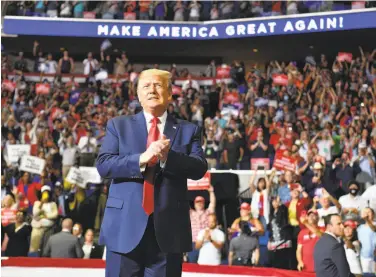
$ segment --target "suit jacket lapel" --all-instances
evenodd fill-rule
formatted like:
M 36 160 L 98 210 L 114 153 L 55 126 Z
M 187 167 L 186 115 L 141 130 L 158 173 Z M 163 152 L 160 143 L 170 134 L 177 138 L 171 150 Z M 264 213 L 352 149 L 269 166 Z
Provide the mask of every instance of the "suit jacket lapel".
M 133 127 L 130 131 L 135 133 L 135 135 L 136 143 L 132 146 L 136 148 L 137 152 L 143 153 L 146 149 L 147 143 L 147 139 L 148 135 L 145 117 L 143 112 L 142 111 L 132 117 L 133 121 Z
M 173 116 L 172 116 L 168 114 L 166 121 L 165 127 L 163 132 L 166 137 L 170 139 L 170 145 L 172 146 L 178 130 L 179 128 L 179 126 Z

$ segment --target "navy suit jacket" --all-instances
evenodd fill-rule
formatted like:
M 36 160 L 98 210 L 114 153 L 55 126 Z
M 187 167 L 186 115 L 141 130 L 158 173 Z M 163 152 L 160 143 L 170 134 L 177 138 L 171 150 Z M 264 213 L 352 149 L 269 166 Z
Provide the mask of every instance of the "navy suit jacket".
M 316 276 L 321 277 L 346 277 L 353 276 L 350 271 L 349 265 L 345 254 L 345 250 L 343 244 L 338 242 L 334 237 L 330 235 L 325 233 L 319 240 L 316 244 L 314 248 L 314 265 Z
M 147 226 L 148 216 L 142 207 L 143 189 L 143 175 L 140 170 L 139 161 L 140 156 L 146 149 L 148 135 L 144 113 L 140 113 L 130 116 L 119 116 L 108 121 L 106 135 L 98 156 L 96 164 L 99 174 L 104 178 L 112 179 L 98 243 L 106 245 L 108 250 L 121 253 L 130 253 L 140 242 Z M 187 179 L 197 180 L 203 177 L 207 170 L 207 163 L 201 145 L 201 132 L 199 127 L 186 121 L 176 120 L 171 116 L 167 116 L 164 133 L 170 140 L 171 146 L 166 163 L 163 169 L 158 166 L 154 181 L 154 222 L 156 239 L 162 251 L 168 253 L 180 253 L 190 251 L 192 247 L 191 228 L 189 212 L 189 204 L 187 196 Z

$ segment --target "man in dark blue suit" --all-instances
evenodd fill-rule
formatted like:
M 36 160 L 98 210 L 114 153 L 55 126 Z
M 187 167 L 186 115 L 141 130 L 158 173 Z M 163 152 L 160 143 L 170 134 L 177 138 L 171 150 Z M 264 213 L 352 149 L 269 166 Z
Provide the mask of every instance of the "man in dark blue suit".
M 349 265 L 346 256 L 344 246 L 341 239 L 342 239 L 344 228 L 341 218 L 339 214 L 328 214 L 324 219 L 326 231 L 321 237 L 316 244 L 314 248 L 314 266 L 317 277 L 352 277 L 354 276 L 350 271 Z
M 152 69 L 141 72 L 138 83 L 137 94 L 144 111 L 132 116 L 122 116 L 114 118 L 107 123 L 107 131 L 97 161 L 98 172 L 104 178 L 112 179 L 101 229 L 99 242 L 107 247 L 106 264 L 106 277 L 144 277 L 181 277 L 182 265 L 182 253 L 191 251 L 192 246 L 191 229 L 189 214 L 189 203 L 187 199 L 187 179 L 197 180 L 203 177 L 208 168 L 201 145 L 201 131 L 196 125 L 180 120 L 176 120 L 167 114 L 167 108 L 172 98 L 170 72 Z

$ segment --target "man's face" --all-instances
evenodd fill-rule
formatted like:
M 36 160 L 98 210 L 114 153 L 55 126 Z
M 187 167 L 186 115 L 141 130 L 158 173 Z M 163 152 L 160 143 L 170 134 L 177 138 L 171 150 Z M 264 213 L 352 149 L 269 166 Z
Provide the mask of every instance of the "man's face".
M 250 212 L 250 210 L 246 209 L 241 209 L 240 212 L 240 216 L 243 218 L 249 216 Z
M 212 229 L 216 228 L 217 223 L 216 221 L 216 217 L 212 215 L 210 216 L 209 217 L 208 222 L 208 226 L 211 230 Z
M 168 83 L 160 76 L 151 73 L 143 75 L 138 84 L 138 94 L 139 100 L 142 106 L 146 112 L 150 112 L 158 109 L 161 110 L 166 110 L 168 105 L 171 101 L 172 97 L 171 93 L 168 88 Z
M 24 222 L 24 214 L 21 212 L 17 212 L 16 215 L 16 222 L 20 223 Z
M 292 173 L 290 171 L 286 171 L 285 175 L 285 179 L 286 183 L 290 184 L 291 182 L 292 184 Z
M 343 153 L 341 157 L 343 161 L 348 161 L 348 154 L 347 153 Z
M 334 235 L 338 237 L 342 237 L 344 232 L 344 226 L 342 222 L 342 220 L 340 216 L 333 216 L 332 215 L 331 220 L 329 227 L 329 232 L 333 233 Z
M 328 208 L 330 206 L 330 202 L 328 198 L 329 197 L 322 197 L 320 200 L 321 205 L 326 208 Z
M 204 209 L 205 205 L 203 201 L 195 201 L 194 205 L 196 210 L 196 211 L 200 211 Z
M 318 218 L 317 214 L 316 214 L 313 212 L 311 212 L 308 217 L 308 223 L 312 225 L 315 225 L 316 226 L 318 222 Z

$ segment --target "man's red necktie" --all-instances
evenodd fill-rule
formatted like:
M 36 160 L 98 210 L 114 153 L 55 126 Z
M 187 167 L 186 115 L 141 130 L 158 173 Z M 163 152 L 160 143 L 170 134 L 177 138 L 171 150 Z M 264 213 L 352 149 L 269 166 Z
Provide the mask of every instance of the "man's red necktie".
M 152 161 L 148 163 L 145 172 L 144 177 L 143 200 L 142 205 L 147 215 L 150 215 L 154 210 L 154 183 L 155 167 L 158 161 L 157 157 L 154 157 Z M 147 149 L 151 143 L 159 139 L 160 133 L 157 124 L 159 123 L 159 119 L 155 117 L 151 121 L 151 127 L 148 134 L 147 145 Z

